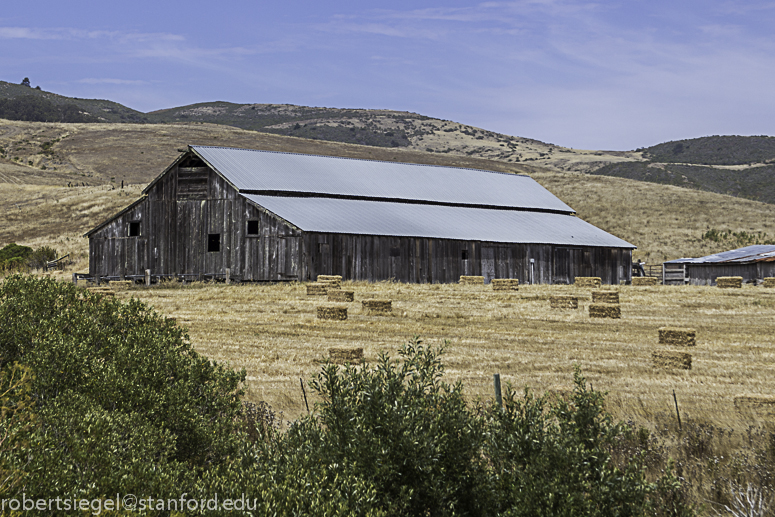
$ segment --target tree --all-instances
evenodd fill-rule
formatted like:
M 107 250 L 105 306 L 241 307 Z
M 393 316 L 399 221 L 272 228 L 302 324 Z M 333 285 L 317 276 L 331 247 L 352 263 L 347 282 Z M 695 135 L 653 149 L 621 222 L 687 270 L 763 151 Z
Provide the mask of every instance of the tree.
M 21 83 L 21 85 L 29 87 L 31 87 L 30 80 L 28 77 L 25 77 Z

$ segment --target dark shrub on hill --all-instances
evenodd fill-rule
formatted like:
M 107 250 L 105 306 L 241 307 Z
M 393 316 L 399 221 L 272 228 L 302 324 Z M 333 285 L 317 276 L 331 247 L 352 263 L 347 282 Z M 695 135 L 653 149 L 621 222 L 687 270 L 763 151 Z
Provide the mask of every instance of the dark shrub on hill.
M 0 99 L 0 118 L 11 120 L 42 122 L 55 122 L 76 123 L 99 122 L 99 119 L 87 113 L 83 113 L 77 105 L 69 103 L 56 104 L 38 95 L 23 95 L 14 98 Z
M 709 136 L 698 138 L 667 142 L 642 149 L 646 158 L 655 162 L 696 164 L 719 165 L 734 165 L 754 163 L 762 163 L 775 159 L 775 137 L 767 136 Z

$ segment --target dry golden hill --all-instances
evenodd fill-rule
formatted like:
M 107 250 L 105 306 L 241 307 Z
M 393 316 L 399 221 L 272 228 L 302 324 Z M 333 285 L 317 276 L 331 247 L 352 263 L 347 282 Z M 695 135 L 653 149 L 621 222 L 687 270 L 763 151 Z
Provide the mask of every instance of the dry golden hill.
M 0 121 L 0 246 L 12 242 L 34 246 L 49 245 L 76 258 L 75 268 L 86 271 L 88 242 L 82 234 L 137 198 L 142 188 L 176 158 L 187 144 L 214 145 L 477 168 L 530 175 L 575 209 L 581 218 L 638 246 L 635 256 L 652 263 L 679 257 L 704 255 L 725 249 L 726 245 L 702 240 L 701 235 L 710 229 L 768 233 L 775 236 L 775 218 L 770 205 L 717 194 L 618 178 L 554 171 L 536 166 L 441 153 L 418 152 L 400 148 L 373 147 L 273 135 L 212 124 L 67 124 Z

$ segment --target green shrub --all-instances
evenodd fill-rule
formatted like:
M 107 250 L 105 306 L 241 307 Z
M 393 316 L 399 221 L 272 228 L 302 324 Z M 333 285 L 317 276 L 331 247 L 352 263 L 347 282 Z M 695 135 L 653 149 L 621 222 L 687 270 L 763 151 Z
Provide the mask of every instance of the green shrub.
M 57 257 L 57 250 L 47 246 L 43 246 L 36 249 L 28 256 L 27 261 L 30 268 L 37 269 L 41 269 L 45 268 L 47 263 L 56 259 Z
M 184 491 L 204 471 L 227 460 L 239 450 L 243 434 L 236 432 L 235 423 L 240 411 L 240 386 L 245 372 L 239 373 L 210 362 L 194 351 L 182 329 L 133 298 L 126 303 L 89 293 L 70 284 L 18 275 L 7 278 L 0 286 L 0 368 L 18 361 L 30 369 L 34 376 L 31 391 L 41 423 L 29 437 L 32 454 L 16 456 L 17 466 L 26 473 L 19 489 L 29 495 L 96 497 L 130 488 L 149 495 L 174 495 Z

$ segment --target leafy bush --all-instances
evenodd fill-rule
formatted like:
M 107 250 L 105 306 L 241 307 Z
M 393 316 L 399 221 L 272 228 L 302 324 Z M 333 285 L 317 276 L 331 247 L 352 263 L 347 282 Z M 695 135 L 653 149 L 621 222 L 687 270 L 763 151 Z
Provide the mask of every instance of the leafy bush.
M 0 249 L 0 271 L 18 271 L 26 269 L 28 259 L 33 252 L 32 248 L 11 243 Z
M 194 351 L 183 330 L 134 298 L 125 303 L 89 293 L 70 284 L 17 275 L 7 278 L 0 287 L 0 368 L 17 362 L 29 368 L 34 376 L 31 391 L 40 424 L 29 432 L 30 454 L 15 455 L 16 468 L 26 473 L 19 490 L 38 497 L 55 496 L 97 497 L 130 489 L 159 496 L 179 494 L 207 469 L 226 460 L 238 450 L 243 436 L 235 431 L 235 420 L 241 409 L 239 385 L 245 375 L 212 363 Z

